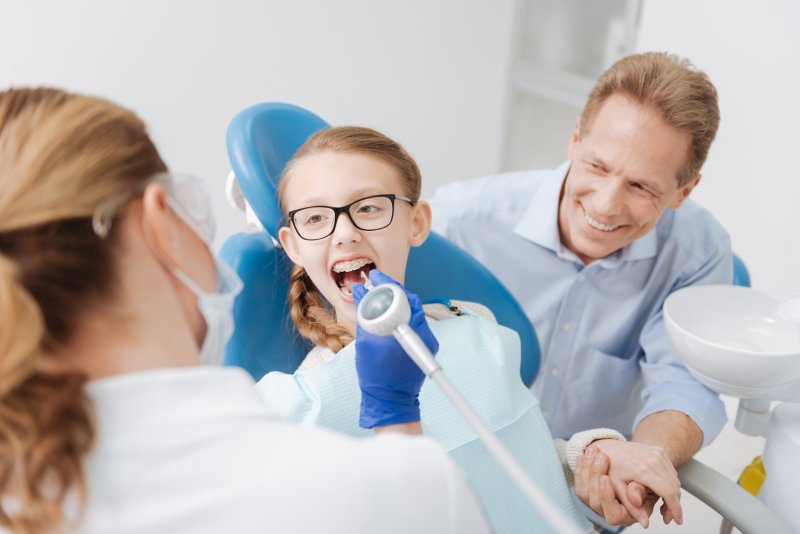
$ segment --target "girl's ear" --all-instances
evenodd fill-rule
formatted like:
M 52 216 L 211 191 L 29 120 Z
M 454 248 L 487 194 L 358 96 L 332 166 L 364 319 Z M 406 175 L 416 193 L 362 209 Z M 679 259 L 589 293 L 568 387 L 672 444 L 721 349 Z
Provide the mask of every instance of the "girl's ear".
M 420 200 L 415 204 L 412 225 L 412 230 L 409 244 L 416 247 L 422 245 L 427 238 L 431 230 L 432 214 L 430 205 L 425 201 Z
M 287 226 L 279 228 L 278 237 L 279 241 L 284 250 L 293 263 L 300 266 L 303 266 L 299 252 L 297 240 L 299 239 L 295 232 L 294 232 Z
M 173 267 L 180 264 L 181 256 L 181 242 L 179 236 L 179 231 L 174 217 L 167 201 L 167 193 L 163 186 L 157 183 L 151 183 L 145 190 L 143 196 L 143 222 L 145 234 L 148 238 L 149 246 L 154 249 L 154 253 L 168 265 Z

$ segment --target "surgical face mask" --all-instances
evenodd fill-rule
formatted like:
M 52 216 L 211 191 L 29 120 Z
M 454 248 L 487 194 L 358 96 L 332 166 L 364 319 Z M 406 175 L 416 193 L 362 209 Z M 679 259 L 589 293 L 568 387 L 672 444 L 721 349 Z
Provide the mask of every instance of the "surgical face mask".
M 163 173 L 154 176 L 152 180 L 162 185 L 167 190 L 167 202 L 176 214 L 204 241 L 213 259 L 216 270 L 217 292 L 207 292 L 202 289 L 183 271 L 175 267 L 168 267 L 178 279 L 197 296 L 199 310 L 206 324 L 206 334 L 201 347 L 199 357 L 204 363 L 215 364 L 221 363 L 227 342 L 234 331 L 233 306 L 236 296 L 242 291 L 243 283 L 234 270 L 218 258 L 213 252 L 211 245 L 214 237 L 215 225 L 208 194 L 202 182 L 194 177 L 177 174 Z M 115 213 L 126 199 L 112 198 L 107 204 L 98 208 L 93 217 L 93 229 L 99 237 L 104 238 L 108 233 Z M 150 241 L 149 232 L 145 234 Z
M 217 292 L 205 292 L 187 275 L 179 269 L 173 267 L 172 272 L 198 297 L 198 307 L 208 328 L 200 350 L 200 359 L 205 363 L 217 365 L 221 363 L 226 345 L 234 330 L 233 306 L 236 296 L 242 291 L 243 283 L 234 270 L 218 258 L 213 252 L 211 245 L 214 237 L 215 225 L 207 191 L 201 182 L 195 178 L 181 175 L 157 175 L 154 179 L 163 185 L 168 192 L 167 201 L 175 213 L 205 242 L 214 261 L 216 270 Z
M 236 297 L 243 288 L 243 284 L 234 270 L 212 253 L 217 273 L 217 292 L 205 292 L 180 269 L 172 268 L 173 273 L 198 297 L 198 307 L 203 317 L 207 327 L 206 334 L 201 347 L 199 357 L 205 363 L 216 365 L 221 363 L 226 345 L 234 331 L 233 305 Z

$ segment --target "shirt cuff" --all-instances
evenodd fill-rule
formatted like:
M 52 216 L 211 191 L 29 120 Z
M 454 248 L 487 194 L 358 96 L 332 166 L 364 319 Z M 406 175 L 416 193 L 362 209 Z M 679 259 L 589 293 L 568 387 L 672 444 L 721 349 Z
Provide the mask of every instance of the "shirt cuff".
M 698 382 L 694 384 L 685 384 L 670 383 L 654 388 L 647 396 L 644 408 L 637 415 L 633 423 L 632 432 L 645 417 L 655 413 L 672 410 L 684 413 L 696 423 L 703 433 L 703 447 L 707 446 L 719 434 L 727 420 L 724 404 L 715 393 Z

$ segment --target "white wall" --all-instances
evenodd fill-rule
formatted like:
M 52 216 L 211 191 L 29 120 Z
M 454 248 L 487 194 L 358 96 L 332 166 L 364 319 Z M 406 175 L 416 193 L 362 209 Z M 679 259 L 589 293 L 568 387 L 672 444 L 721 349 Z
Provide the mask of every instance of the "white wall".
M 402 3 L 368 0 L 225 1 L 145 0 L 134 2 L 37 0 L 22 2 L 0 1 L 0 85 L 49 84 L 108 97 L 136 110 L 145 120 L 171 168 L 197 174 L 212 182 L 222 237 L 238 229 L 240 221 L 224 202 L 221 185 L 228 168 L 224 140 L 226 124 L 235 113 L 253 103 L 270 100 L 290 101 L 310 108 L 333 123 L 365 124 L 383 130 L 406 145 L 424 169 L 426 194 L 439 183 L 494 172 L 499 168 L 515 1 L 474 2 L 410 0 Z M 713 148 L 695 198 L 711 209 L 732 234 L 735 250 L 748 262 L 756 286 L 778 294 L 800 291 L 800 241 L 795 234 L 800 224 L 800 165 L 795 162 L 800 114 L 797 54 L 800 49 L 800 34 L 791 25 L 800 18 L 800 4 L 795 0 L 673 0 L 669 2 L 644 1 L 638 49 L 665 49 L 690 57 L 710 74 L 720 91 L 723 119 L 718 139 Z
M 499 165 L 507 71 L 511 45 L 513 0 L 475 2 L 410 0 L 402 2 L 368 0 L 216 1 L 166 0 L 106 1 L 0 1 L 0 89 L 9 85 L 48 84 L 111 98 L 136 111 L 148 123 L 157 144 L 171 169 L 193 173 L 212 182 L 221 236 L 239 229 L 240 220 L 224 201 L 222 185 L 228 170 L 224 135 L 229 120 L 244 107 L 261 101 L 286 101 L 307 107 L 333 124 L 361 124 L 378 128 L 404 144 L 417 159 L 425 177 L 424 192 L 431 193 L 436 183 L 494 172 Z
M 734 249 L 745 261 L 751 272 L 754 286 L 777 295 L 800 292 L 800 116 L 800 72 L 798 68 L 800 4 L 797 0 L 673 0 L 667 1 L 645 0 L 638 44 L 638 50 L 666 50 L 686 56 L 707 73 L 718 88 L 722 118 L 719 133 L 703 172 L 704 178 L 693 197 L 711 210 L 731 234 Z

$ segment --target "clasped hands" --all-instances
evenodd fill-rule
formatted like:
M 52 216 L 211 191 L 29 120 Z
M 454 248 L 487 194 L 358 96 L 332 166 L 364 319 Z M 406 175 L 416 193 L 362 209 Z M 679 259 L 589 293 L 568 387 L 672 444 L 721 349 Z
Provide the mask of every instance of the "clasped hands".
M 649 525 L 649 519 L 659 498 L 664 500 L 659 510 L 666 525 L 674 519 L 678 524 L 683 524 L 682 509 L 680 502 L 680 483 L 675 468 L 661 447 L 634 442 L 629 442 L 611 439 L 602 439 L 594 442 L 586 448 L 583 456 L 579 457 L 574 474 L 576 495 L 611 525 L 629 525 L 638 522 L 646 529 Z

